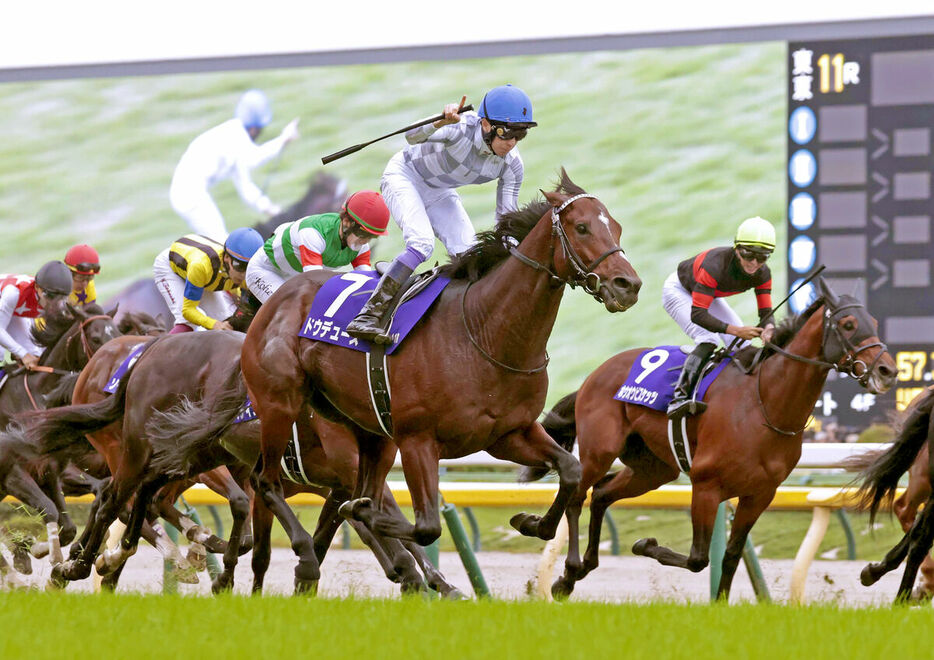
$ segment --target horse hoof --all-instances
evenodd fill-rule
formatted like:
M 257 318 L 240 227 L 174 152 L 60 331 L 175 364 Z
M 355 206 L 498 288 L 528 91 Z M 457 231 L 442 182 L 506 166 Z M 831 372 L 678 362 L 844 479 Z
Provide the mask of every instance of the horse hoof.
M 416 581 L 410 580 L 401 582 L 400 593 L 404 596 L 426 594 L 428 591 L 427 586 L 420 580 Z
M 189 566 L 183 567 L 176 566 L 173 572 L 175 579 L 178 583 L 189 584 L 199 584 L 198 570 L 189 564 Z
M 572 593 L 574 588 L 573 582 L 562 577 L 556 580 L 551 587 L 551 594 L 556 601 L 566 601 Z
M 250 552 L 253 548 L 254 541 L 252 536 L 245 536 L 241 538 L 240 545 L 238 549 L 238 556 L 242 556 Z
M 451 590 L 445 593 L 441 594 L 444 599 L 454 601 L 464 601 L 471 600 L 471 598 L 456 588 L 452 588 Z
M 632 553 L 636 555 L 648 556 L 648 551 L 658 546 L 656 538 L 644 538 L 637 541 L 632 547 Z
M 874 569 L 875 565 L 873 564 L 869 564 L 863 568 L 860 574 L 860 581 L 862 585 L 867 587 L 873 585 L 878 581 L 879 577 L 875 575 Z
M 294 591 L 295 595 L 299 595 L 316 596 L 317 594 L 319 580 L 315 579 L 304 579 L 296 577 L 294 582 L 295 587 Z
M 50 544 L 47 542 L 34 542 L 29 550 L 29 554 L 36 559 L 41 559 L 48 555 L 50 551 Z M 14 556 L 14 562 L 17 558 L 18 552 Z
M 539 529 L 541 517 L 537 515 L 525 513 L 520 513 L 513 516 L 510 520 L 510 525 L 525 536 L 547 540 L 539 534 Z
M 14 546 L 12 554 L 14 568 L 20 573 L 27 575 L 31 575 L 33 571 L 30 554 L 32 554 L 24 547 L 18 546 Z
M 232 592 L 233 583 L 232 576 L 230 576 L 226 573 L 220 573 L 212 582 L 212 594 L 217 595 L 226 592 Z
M 372 500 L 368 496 L 355 499 L 349 500 L 340 505 L 338 512 L 343 518 L 350 520 L 358 520 L 357 513 L 362 508 L 372 506 Z
M 206 557 L 207 555 L 205 547 L 199 543 L 192 543 L 189 547 L 186 558 L 196 571 L 205 571 L 207 568 L 207 564 Z

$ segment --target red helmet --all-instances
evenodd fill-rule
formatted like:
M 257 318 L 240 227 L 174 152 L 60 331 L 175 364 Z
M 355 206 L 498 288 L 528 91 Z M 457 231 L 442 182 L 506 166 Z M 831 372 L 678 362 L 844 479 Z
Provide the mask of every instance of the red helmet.
M 71 247 L 66 253 L 64 261 L 70 270 L 82 274 L 96 274 L 100 272 L 100 261 L 99 256 L 96 250 L 90 246 L 85 244 L 80 244 Z
M 352 194 L 344 203 L 342 210 L 369 234 L 378 235 L 386 234 L 390 217 L 390 213 L 380 193 L 368 190 L 363 190 Z

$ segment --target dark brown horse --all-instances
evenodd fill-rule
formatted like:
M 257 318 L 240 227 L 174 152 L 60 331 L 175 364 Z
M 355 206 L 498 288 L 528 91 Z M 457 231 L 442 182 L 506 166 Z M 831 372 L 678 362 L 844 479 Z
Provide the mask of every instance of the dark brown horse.
M 934 540 L 934 496 L 930 487 L 934 478 L 934 463 L 931 459 L 934 440 L 934 389 L 928 387 L 912 400 L 899 427 L 895 440 L 890 448 L 880 453 L 860 474 L 862 503 L 869 508 L 871 522 L 883 504 L 892 503 L 901 477 L 907 470 L 910 475 L 909 488 L 895 503 L 894 509 L 906 531 L 902 540 L 888 552 L 882 561 L 868 564 L 861 573 L 861 582 L 866 586 L 872 585 L 884 575 L 898 567 L 907 556 L 905 571 L 896 596 L 896 603 L 910 599 L 919 568 L 925 563 L 930 571 L 931 564 L 929 556 Z M 923 509 L 917 513 L 922 503 Z
M 0 391 L 0 429 L 7 427 L 14 415 L 24 410 L 36 410 L 67 401 L 78 373 L 101 346 L 119 333 L 111 315 L 95 305 L 85 309 L 71 308 L 68 315 L 47 315 L 44 329 L 34 329 L 33 334 L 38 345 L 44 348 L 39 362 L 41 370 L 29 371 L 22 368 L 14 368 Z M 60 479 L 61 466 L 54 460 L 25 461 L 22 453 L 10 446 L 0 447 L 0 500 L 8 494 L 40 512 L 47 525 L 54 554 L 53 560 L 60 561 L 59 542 L 67 544 L 75 537 L 76 529 L 66 510 Z M 17 567 L 27 570 L 27 564 L 21 563 Z
M 693 539 L 689 556 L 658 545 L 653 537 L 637 541 L 632 553 L 654 558 L 661 563 L 697 572 L 708 566 L 710 542 L 718 505 L 729 498 L 739 499 L 722 568 L 718 594 L 726 598 L 749 531 L 801 457 L 802 432 L 831 368 L 852 376 L 871 392 L 885 392 L 895 381 L 895 364 L 876 334 L 876 322 L 859 302 L 848 296 L 837 296 L 820 280 L 821 296 L 805 312 L 780 324 L 767 358 L 758 363 L 750 374 L 729 365 L 713 383 L 704 397 L 709 406 L 705 413 L 689 418 L 686 431 L 690 439 Z M 644 348 L 622 352 L 602 364 L 586 379 L 579 391 L 562 399 L 544 420 L 545 429 L 569 450 L 578 441 L 583 478 L 567 511 L 570 543 L 564 573 L 551 588 L 554 596 L 565 597 L 573 591 L 574 584 L 598 566 L 599 539 L 605 510 L 615 501 L 648 492 L 678 477 L 679 468 L 668 441 L 668 420 L 665 413 L 613 399 Z M 583 563 L 578 555 L 578 523 L 589 487 L 593 486 L 589 540 Z M 616 457 L 624 463 L 623 470 L 607 474 Z M 544 471 L 525 472 L 525 481 L 542 476 Z
M 544 405 L 548 379 L 546 347 L 566 284 L 582 286 L 611 312 L 626 310 L 636 302 L 641 281 L 619 245 L 621 228 L 604 205 L 573 183 L 563 171 L 558 189 L 522 210 L 502 217 L 494 231 L 480 233 L 477 244 L 441 270 L 453 279 L 399 349 L 388 358 L 388 377 L 392 400 L 392 441 L 384 434 L 370 400 L 365 354 L 296 336 L 315 296 L 332 272 L 308 272 L 286 282 L 260 309 L 247 335 L 242 358 L 243 375 L 262 426 L 262 455 L 257 467 L 255 488 L 285 528 L 300 559 L 295 573 L 297 590 L 315 588 L 319 575 L 313 541 L 284 500 L 279 464 L 291 436 L 290 429 L 308 403 L 322 416 L 352 427 L 360 452 L 360 470 L 355 500 L 342 505 L 342 515 L 364 522 L 374 533 L 427 545 L 441 534 L 438 495 L 438 459 L 463 456 L 482 450 L 522 465 L 556 467 L 561 481 L 558 496 L 544 517 L 520 513 L 510 522 L 524 534 L 550 539 L 580 478 L 577 459 L 553 442 L 536 420 Z M 415 524 L 382 508 L 385 479 L 399 446 L 405 478 L 414 502 Z
M 346 181 L 320 170 L 314 175 L 304 196 L 285 210 L 273 217 L 258 223 L 254 227 L 264 238 L 268 238 L 280 224 L 314 214 L 338 211 L 347 196 L 347 186 Z M 119 305 L 118 322 L 122 322 L 125 316 L 137 312 L 144 312 L 162 323 L 164 331 L 171 328 L 173 317 L 150 275 L 133 282 L 105 302 L 106 308 Z

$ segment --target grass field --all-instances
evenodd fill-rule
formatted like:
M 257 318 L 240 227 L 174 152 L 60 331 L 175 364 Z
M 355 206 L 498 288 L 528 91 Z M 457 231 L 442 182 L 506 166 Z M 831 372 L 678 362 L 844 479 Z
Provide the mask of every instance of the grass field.
M 629 660 L 668 658 L 840 659 L 929 657 L 934 638 L 930 609 L 851 609 L 749 605 L 611 605 L 573 602 L 559 605 L 536 602 L 426 602 L 417 597 L 398 601 L 342 600 L 226 597 L 214 599 L 170 597 L 49 595 L 37 593 L 0 593 L 0 605 L 4 612 L 4 633 L 0 638 L 0 657 L 27 657 L 36 659 L 92 655 L 107 658 L 161 658 L 177 656 L 207 658 L 369 658 L 377 650 L 378 658 L 625 658 Z
M 611 315 L 580 291 L 567 293 L 549 348 L 552 356 L 550 403 L 574 389 L 593 368 L 621 349 L 684 340 L 660 305 L 661 284 L 678 262 L 704 248 L 727 242 L 741 219 L 757 214 L 774 220 L 784 241 L 785 185 L 785 45 L 770 43 L 472 60 L 26 83 L 0 84 L 0 114 L 6 118 L 0 133 L 0 212 L 5 234 L 0 250 L 0 271 L 32 273 L 48 258 L 61 258 L 69 244 L 85 240 L 100 250 L 104 266 L 97 285 L 103 300 L 137 277 L 150 277 L 153 257 L 187 228 L 168 206 L 168 186 L 176 162 L 193 136 L 230 117 L 239 94 L 251 85 L 265 89 L 272 100 L 275 116 L 268 139 L 294 116 L 301 117 L 302 138 L 288 148 L 279 163 L 255 172 L 254 179 L 279 203 L 289 203 L 302 194 L 322 155 L 383 134 L 432 113 L 464 94 L 477 105 L 486 89 L 510 80 L 531 94 L 539 127 L 520 145 L 527 172 L 519 202 L 533 200 L 539 188 L 551 187 L 562 164 L 578 183 L 601 198 L 623 226 L 623 245 L 645 282 L 640 303 L 625 315 Z M 381 142 L 329 166 L 353 188 L 376 187 L 388 158 L 405 144 L 401 137 Z M 464 203 L 478 229 L 488 227 L 493 216 L 495 185 L 461 188 Z M 256 222 L 228 181 L 213 191 L 230 229 Z M 403 244 L 396 226 L 376 247 L 377 256 L 390 259 Z M 752 319 L 755 304 L 751 295 L 734 300 L 740 313 Z M 784 289 L 784 269 L 776 257 L 776 293 Z M 443 248 L 433 258 L 446 260 Z

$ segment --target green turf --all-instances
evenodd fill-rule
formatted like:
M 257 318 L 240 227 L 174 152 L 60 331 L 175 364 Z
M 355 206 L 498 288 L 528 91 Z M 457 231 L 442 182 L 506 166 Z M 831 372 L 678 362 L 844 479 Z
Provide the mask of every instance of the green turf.
M 660 307 L 661 284 L 678 262 L 704 248 L 729 241 L 739 220 L 757 214 L 774 220 L 784 243 L 785 175 L 785 45 L 768 43 L 470 60 L 7 84 L 0 85 L 0 111 L 5 127 L 0 145 L 0 209 L 5 235 L 0 247 L 0 271 L 31 273 L 46 259 L 61 258 L 69 244 L 87 240 L 100 250 L 104 267 L 97 286 L 104 299 L 137 277 L 150 277 L 153 257 L 187 228 L 168 205 L 168 188 L 174 166 L 192 137 L 230 117 L 240 91 L 255 85 L 268 91 L 276 115 L 266 138 L 274 136 L 293 116 L 301 117 L 302 138 L 288 147 L 279 163 L 256 172 L 254 178 L 280 204 L 300 197 L 323 155 L 378 136 L 431 114 L 464 94 L 476 105 L 486 89 L 509 80 L 523 87 L 533 99 L 538 128 L 520 145 L 527 171 L 519 202 L 525 203 L 553 183 L 562 164 L 579 184 L 600 197 L 623 226 L 623 245 L 645 282 L 640 303 L 624 315 L 612 315 L 580 291 L 566 294 L 549 348 L 551 355 L 549 404 L 575 388 L 599 364 L 622 348 L 683 341 L 680 331 Z M 406 142 L 396 136 L 328 166 L 328 170 L 348 179 L 350 188 L 376 187 L 384 165 Z M 491 225 L 496 185 L 461 188 L 464 203 L 478 229 Z M 227 181 L 214 189 L 229 229 L 256 222 Z M 392 257 L 403 243 L 394 224 L 388 238 L 379 240 L 375 251 L 380 258 Z M 746 318 L 754 318 L 753 295 L 730 300 Z M 784 290 L 784 269 L 776 258 L 775 292 Z M 443 248 L 433 258 L 446 260 Z
M 749 605 L 726 607 L 715 605 L 565 603 L 560 605 L 537 602 L 427 602 L 418 598 L 384 601 L 230 597 L 202 598 L 16 593 L 0 595 L 0 605 L 4 612 L 4 633 L 0 638 L 0 657 L 54 658 L 92 655 L 105 658 L 162 658 L 176 656 L 214 658 L 373 658 L 403 658 L 625 658 L 629 660 L 668 658 L 780 658 L 839 659 L 928 657 L 934 638 L 929 609 L 851 609 Z

